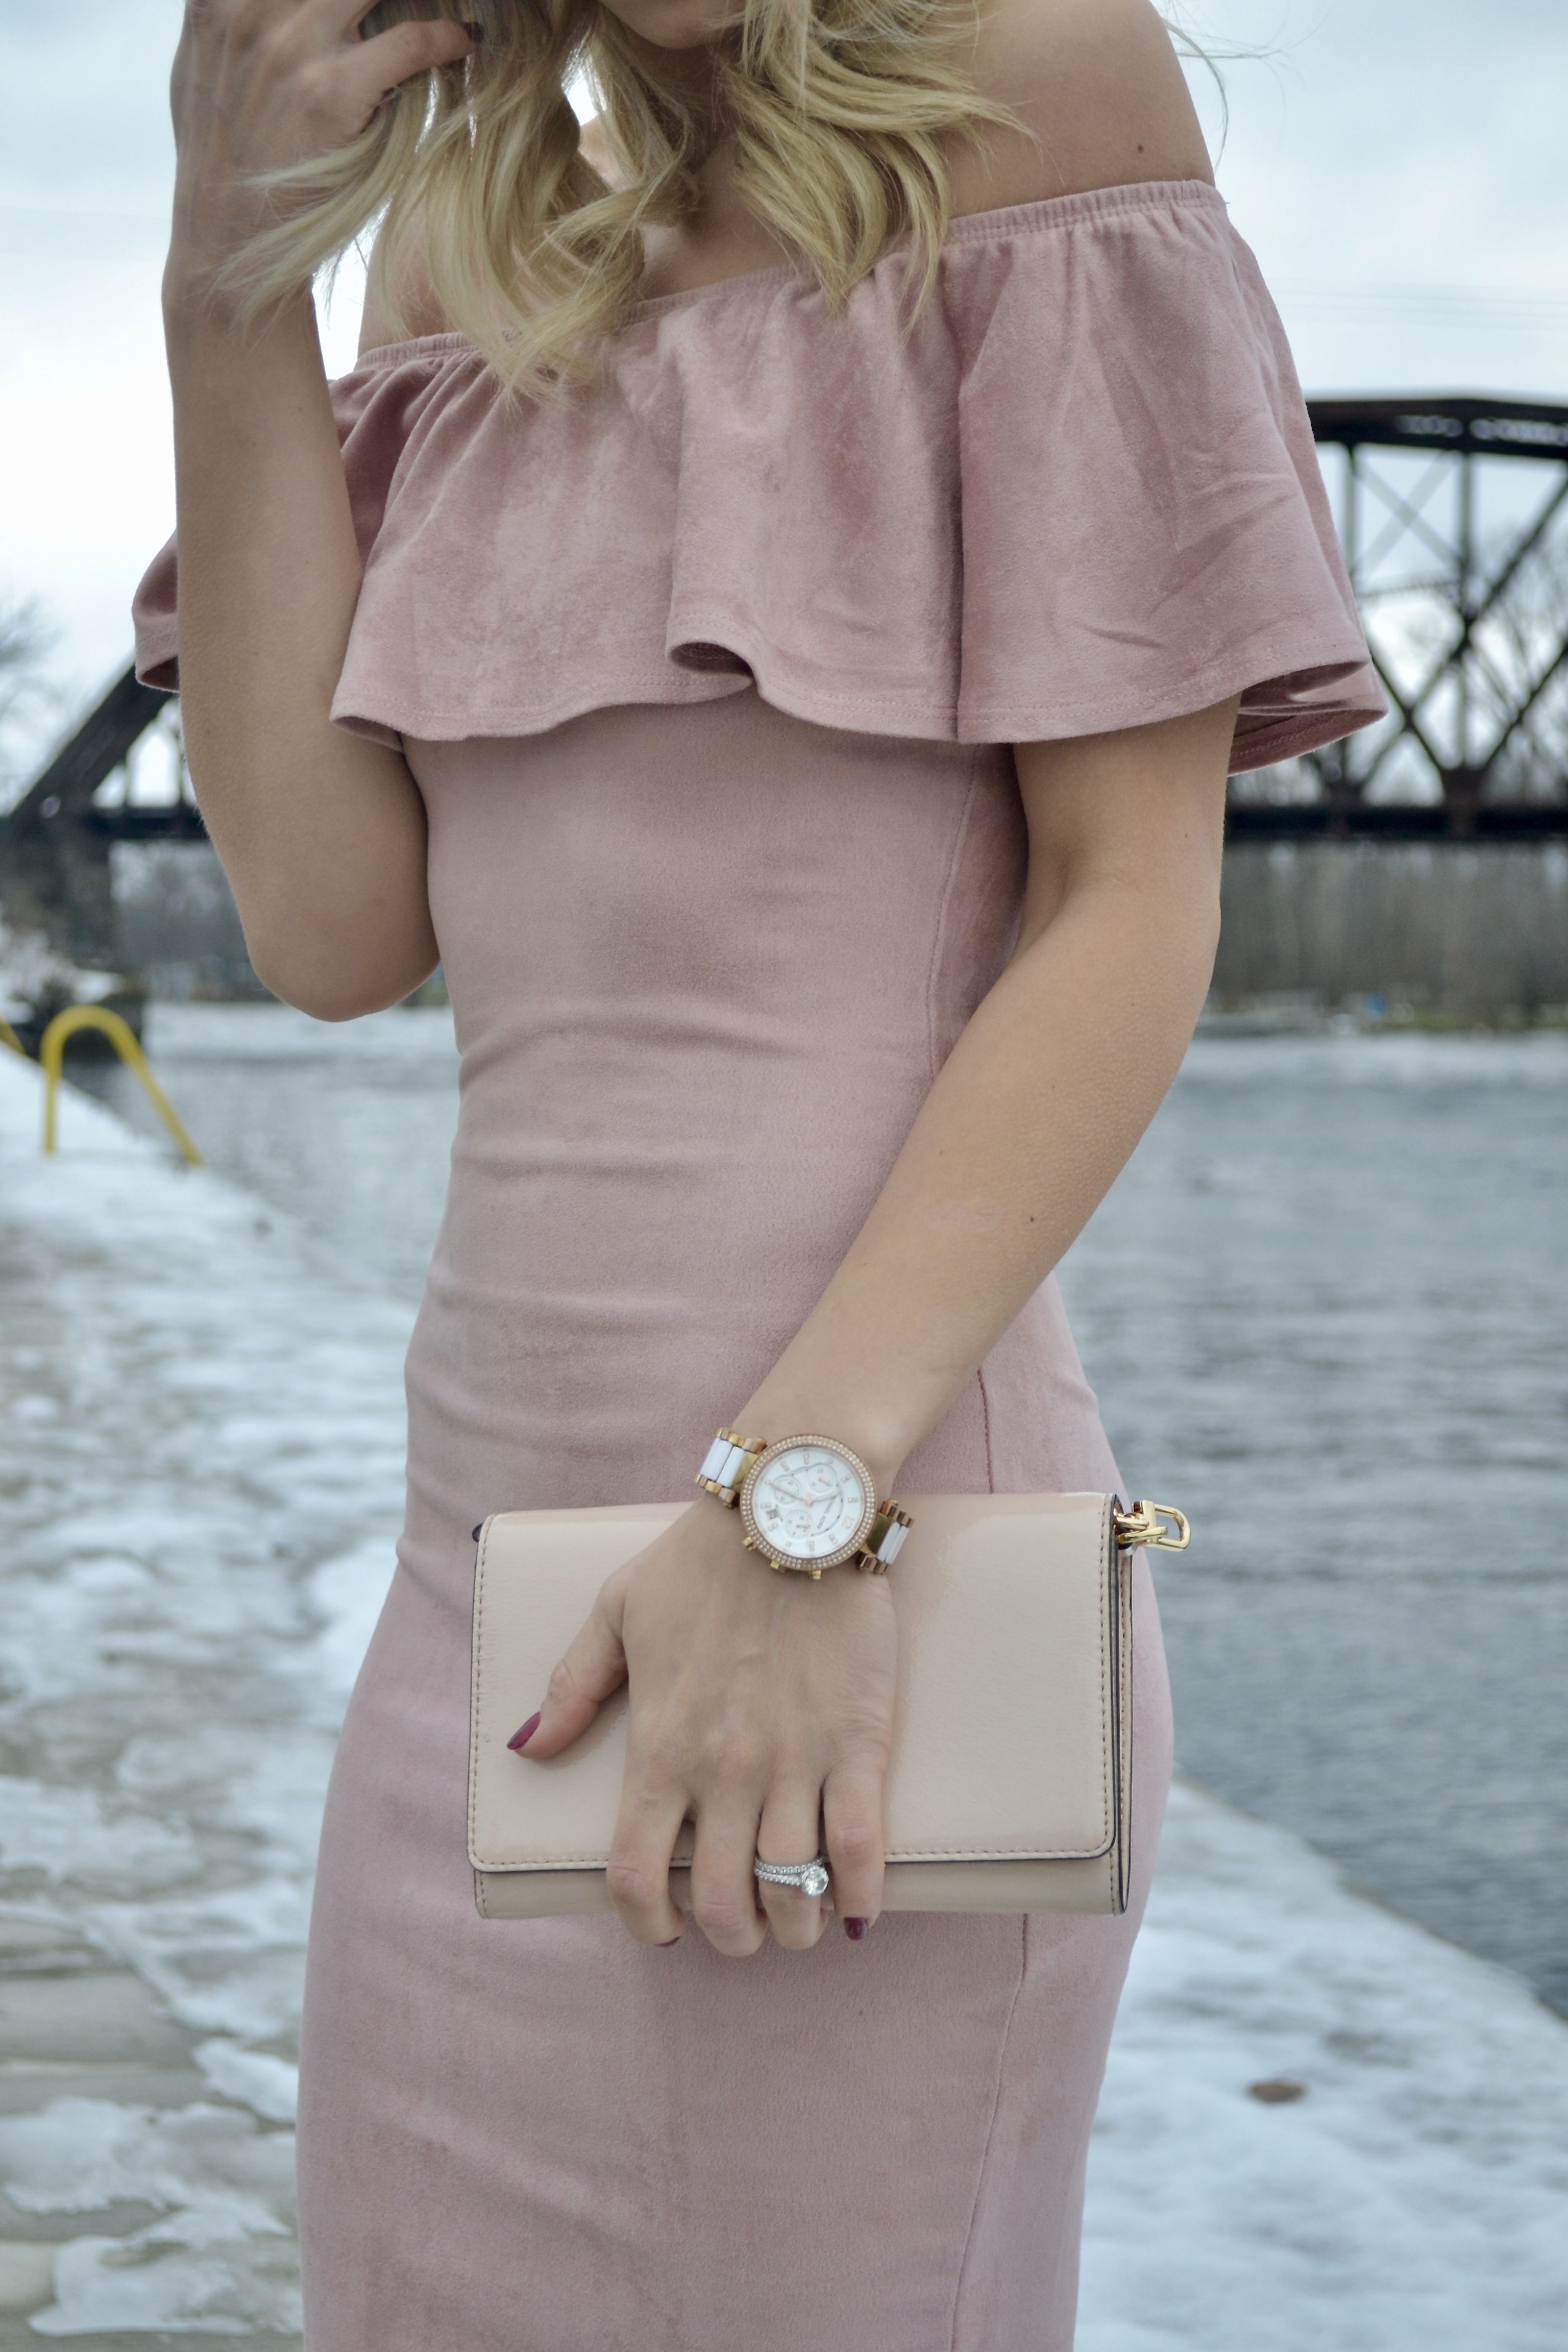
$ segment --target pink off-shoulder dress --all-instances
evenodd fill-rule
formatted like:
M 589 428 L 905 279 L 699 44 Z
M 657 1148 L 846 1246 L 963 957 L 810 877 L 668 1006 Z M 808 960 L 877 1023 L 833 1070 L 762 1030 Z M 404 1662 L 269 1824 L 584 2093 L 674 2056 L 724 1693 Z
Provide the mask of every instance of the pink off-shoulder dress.
M 308 1984 L 300 2147 L 310 2352 L 1061 2352 L 1071 2343 L 1085 2151 L 1117 1998 L 1151 1870 L 1170 1756 L 1163 1653 L 1147 1576 L 1137 1594 L 1136 1900 L 1125 1918 L 884 1916 L 865 1942 L 726 1961 L 692 1933 L 672 1951 L 638 1948 L 610 1917 L 489 1923 L 477 1914 L 464 1846 L 472 1528 L 488 1510 L 688 1496 L 694 1464 L 803 1320 L 869 1207 L 931 1078 L 1009 950 L 1026 849 L 1010 744 L 1152 722 L 1241 693 L 1238 768 L 1321 746 L 1382 709 L 1324 504 L 1309 427 L 1275 311 L 1215 192 L 1187 182 L 1136 186 L 962 218 L 949 233 L 938 294 L 906 340 L 895 251 L 836 314 L 788 268 L 640 304 L 609 341 L 596 382 L 559 405 L 500 405 L 472 347 L 448 335 L 376 352 L 335 389 L 365 574 L 334 715 L 403 749 L 429 813 L 429 894 L 462 1055 L 450 1191 L 408 1365 L 410 1489 L 399 1568 L 346 1719 L 328 1805 Z M 1106 1487 L 1117 1475 L 1053 1283 L 1046 1284 L 901 1475 L 900 1492 Z M 174 580 L 165 554 L 139 599 L 143 674 L 174 683 Z

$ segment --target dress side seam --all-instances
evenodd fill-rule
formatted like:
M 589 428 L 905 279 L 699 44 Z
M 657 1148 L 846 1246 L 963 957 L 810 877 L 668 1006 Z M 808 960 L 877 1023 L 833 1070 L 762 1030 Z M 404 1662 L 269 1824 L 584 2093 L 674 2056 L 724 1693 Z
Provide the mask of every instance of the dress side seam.
M 982 1414 L 987 1484 L 987 1490 L 994 1495 L 996 1491 L 990 1401 L 985 1380 L 983 1363 L 977 1370 L 975 1376 L 979 1391 Z
M 1000 2038 L 989 2114 L 955 2279 L 949 2352 L 961 2352 L 959 2331 L 964 2284 L 997 2116 L 1013 2022 L 1026 1970 L 1028 1915 L 1024 1913 L 1019 1919 L 1020 1939 L 1017 1974 Z
M 926 977 L 925 1003 L 928 1052 L 928 1085 L 933 1085 L 940 1068 L 937 1047 L 937 988 L 946 950 L 949 912 L 967 835 L 976 793 L 983 746 L 975 745 L 969 761 L 967 777 L 938 902 Z

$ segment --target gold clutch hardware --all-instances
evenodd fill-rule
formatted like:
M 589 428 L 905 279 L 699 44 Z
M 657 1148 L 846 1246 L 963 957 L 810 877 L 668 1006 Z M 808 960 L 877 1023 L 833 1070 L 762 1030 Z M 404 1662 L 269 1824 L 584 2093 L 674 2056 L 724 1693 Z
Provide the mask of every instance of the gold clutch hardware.
M 1176 1508 L 1143 1499 L 1134 1501 L 1130 1510 L 1117 1509 L 1112 1513 L 1117 1545 L 1123 1549 L 1144 1548 L 1184 1552 L 1191 1542 L 1191 1528 L 1187 1517 Z

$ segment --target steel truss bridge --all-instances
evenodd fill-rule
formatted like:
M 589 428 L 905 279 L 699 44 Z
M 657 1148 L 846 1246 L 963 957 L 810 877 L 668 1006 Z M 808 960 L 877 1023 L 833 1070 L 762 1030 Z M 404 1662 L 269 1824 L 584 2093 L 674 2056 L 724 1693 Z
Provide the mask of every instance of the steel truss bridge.
M 1388 839 L 1528 839 L 1568 832 L 1568 406 L 1525 401 L 1418 395 L 1313 399 L 1308 406 L 1337 509 L 1341 540 L 1375 665 L 1391 705 L 1389 719 L 1296 764 L 1295 772 L 1233 782 L 1229 824 L 1232 835 L 1362 835 Z
M 1320 754 L 1232 784 L 1227 829 L 1233 838 L 1370 837 L 1389 840 L 1510 841 L 1568 835 L 1568 406 L 1482 396 L 1315 399 L 1308 405 L 1337 509 L 1342 544 L 1375 664 L 1391 702 L 1390 718 Z M 15 927 L 44 929 L 81 962 L 112 967 L 116 955 L 108 855 L 113 841 L 198 841 L 205 837 L 175 740 L 165 765 L 178 790 L 150 800 L 132 788 L 133 757 L 150 728 L 177 726 L 177 706 L 126 671 L 0 822 L 0 906 Z

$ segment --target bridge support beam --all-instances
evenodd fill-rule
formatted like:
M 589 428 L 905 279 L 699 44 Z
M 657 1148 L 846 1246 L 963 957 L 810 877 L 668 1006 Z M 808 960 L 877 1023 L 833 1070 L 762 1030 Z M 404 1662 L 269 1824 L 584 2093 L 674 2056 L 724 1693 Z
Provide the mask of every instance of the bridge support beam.
M 14 933 L 40 937 L 60 958 L 84 968 L 113 971 L 119 967 L 119 950 L 110 883 L 110 835 L 94 822 L 93 795 L 165 705 L 167 697 L 141 684 L 130 671 L 121 676 L 40 774 L 19 803 L 0 820 L 0 916 Z

